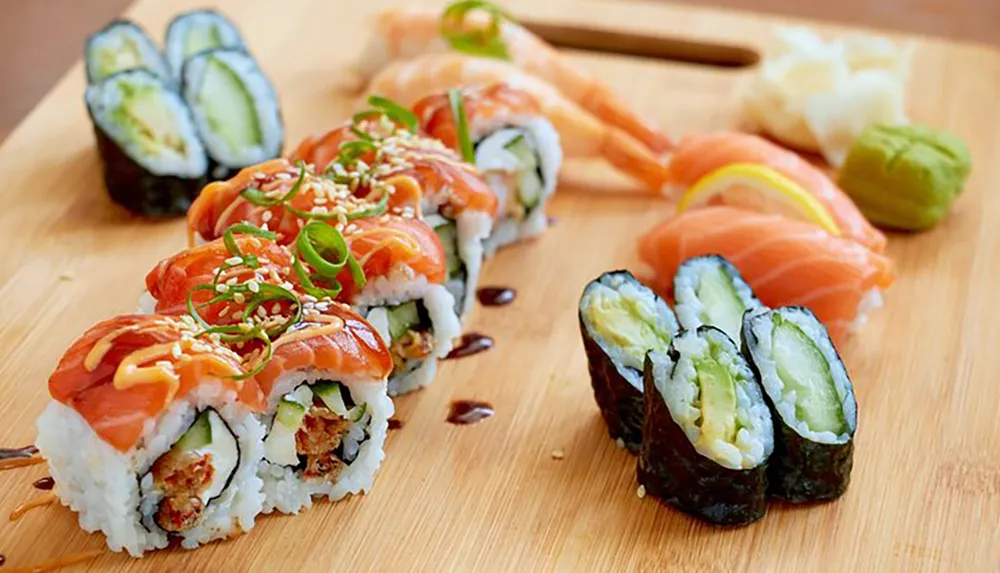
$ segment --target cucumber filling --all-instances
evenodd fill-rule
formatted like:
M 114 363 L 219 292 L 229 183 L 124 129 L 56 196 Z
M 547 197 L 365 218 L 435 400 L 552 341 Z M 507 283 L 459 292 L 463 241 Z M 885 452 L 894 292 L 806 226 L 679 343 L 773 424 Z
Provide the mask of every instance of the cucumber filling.
M 455 222 L 441 217 L 436 223 L 433 228 L 442 243 L 446 260 L 446 266 L 449 280 L 465 280 L 465 269 L 459 253 L 457 228 Z
M 211 49 L 223 47 L 225 43 L 218 25 L 215 23 L 207 23 L 203 24 L 194 24 L 189 27 L 184 42 L 184 58 L 186 59 L 200 52 Z
M 250 149 L 260 147 L 263 143 L 263 134 L 253 97 L 239 75 L 218 57 L 209 57 L 205 67 L 200 88 L 196 94 L 194 104 L 202 109 L 208 127 L 219 139 L 231 155 L 238 156 Z
M 533 136 L 525 129 L 513 127 L 497 129 L 476 143 L 476 165 L 481 171 L 490 175 L 490 179 L 500 183 L 493 186 L 507 218 L 519 221 L 523 220 L 542 203 L 545 189 L 541 158 L 537 152 Z
M 728 334 L 734 341 L 738 341 L 745 307 L 737 292 L 733 281 L 720 266 L 714 266 L 703 270 L 695 290 L 696 295 L 702 303 L 702 308 L 700 316 L 703 323 L 716 326 Z
M 831 432 L 838 435 L 847 432 L 848 428 L 841 403 L 829 364 L 816 344 L 798 325 L 775 312 L 772 316 L 772 351 L 777 373 L 783 385 L 782 396 L 793 399 L 795 415 L 813 432 Z
M 415 370 L 432 354 L 434 347 L 434 335 L 430 319 L 425 307 L 421 301 L 410 301 L 393 307 L 385 307 L 388 321 L 388 330 L 390 338 L 389 350 L 393 360 L 394 367 L 392 377 L 396 377 Z
M 281 399 L 278 405 L 272 425 L 264 444 L 265 459 L 273 464 L 293 467 L 305 479 L 310 479 L 335 482 L 343 471 L 356 459 L 362 443 L 369 438 L 367 430 L 371 419 L 366 404 L 355 404 L 347 387 L 341 383 L 330 381 L 317 381 L 311 385 L 303 384 Z
M 237 440 L 228 426 L 215 410 L 209 409 L 201 412 L 191 426 L 169 451 L 156 460 L 151 469 L 154 487 L 163 495 L 154 518 L 157 524 L 164 530 L 171 533 L 178 533 L 189 530 L 200 523 L 209 504 L 225 491 L 239 463 L 240 452 Z
M 154 84 L 132 84 L 123 81 L 116 83 L 121 97 L 118 105 L 108 112 L 110 121 L 118 127 L 123 139 L 135 146 L 143 156 L 185 156 L 187 152 L 187 145 L 177 125 L 176 110 L 172 109 L 165 99 L 162 86 Z

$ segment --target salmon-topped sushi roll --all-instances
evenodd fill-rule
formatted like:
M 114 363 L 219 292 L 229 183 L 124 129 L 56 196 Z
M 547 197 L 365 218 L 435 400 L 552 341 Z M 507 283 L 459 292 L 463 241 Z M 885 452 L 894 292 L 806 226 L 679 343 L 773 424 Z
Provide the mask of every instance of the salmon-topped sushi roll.
M 436 93 L 419 100 L 412 108 L 422 130 L 462 154 L 477 167 L 498 199 L 499 211 L 487 244 L 487 252 L 520 239 L 541 235 L 547 226 L 545 204 L 554 192 L 562 159 L 559 135 L 549 120 L 543 115 L 539 104 L 531 94 L 505 83 L 495 83 Z
M 337 180 L 357 185 L 361 193 L 379 196 L 382 189 L 388 189 L 390 213 L 419 216 L 435 230 L 444 246 L 448 268 L 447 286 L 457 300 L 460 315 L 466 313 L 472 306 L 484 256 L 484 243 L 490 235 L 499 202 L 476 168 L 439 141 L 416 133 L 416 117 L 397 106 L 392 108 L 403 121 L 393 121 L 379 110 L 363 111 L 352 123 L 304 140 L 292 155 L 294 159 L 307 162 Z M 374 97 L 373 103 L 394 106 Z M 414 196 L 421 198 L 416 206 L 412 203 Z
M 263 454 L 264 429 L 255 416 L 265 408 L 266 398 L 242 357 L 188 318 L 153 315 L 125 315 L 98 323 L 75 341 L 62 358 L 47 384 L 53 400 L 38 420 L 37 446 L 49 465 L 60 501 L 79 513 L 80 526 L 88 532 L 102 531 L 110 548 L 139 556 L 148 550 L 166 547 L 170 537 L 177 537 L 188 548 L 250 530 L 263 504 L 262 482 L 256 474 Z

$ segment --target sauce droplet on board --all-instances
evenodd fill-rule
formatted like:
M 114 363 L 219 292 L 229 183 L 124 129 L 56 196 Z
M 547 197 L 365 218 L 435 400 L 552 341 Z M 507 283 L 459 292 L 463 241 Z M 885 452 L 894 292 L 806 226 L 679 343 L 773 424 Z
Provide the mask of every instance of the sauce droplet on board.
M 388 421 L 388 429 L 391 430 L 399 429 L 403 427 L 403 421 L 391 417 Z
M 53 478 L 48 476 L 36 480 L 33 485 L 36 489 L 45 490 L 51 490 L 55 487 L 55 482 Z
M 452 424 L 459 425 L 467 425 L 476 423 L 493 416 L 495 412 L 491 403 L 471 400 L 458 400 L 451 403 L 449 415 L 447 421 Z
M 560 219 L 556 216 L 551 215 L 547 217 L 547 222 L 548 226 L 553 226 L 557 224 L 559 220 Z
M 493 339 L 489 336 L 477 333 L 467 333 L 462 335 L 456 345 L 444 359 L 455 359 L 462 358 L 488 350 L 493 347 L 494 343 Z
M 5 563 L 6 559 L 4 555 L 0 554 L 0 566 L 1 566 Z
M 0 448 L 0 460 L 30 458 L 38 454 L 39 450 L 33 445 L 29 445 L 21 448 Z
M 515 300 L 517 294 L 515 289 L 504 287 L 482 287 L 477 290 L 477 297 L 480 303 L 485 306 L 505 306 L 511 303 Z

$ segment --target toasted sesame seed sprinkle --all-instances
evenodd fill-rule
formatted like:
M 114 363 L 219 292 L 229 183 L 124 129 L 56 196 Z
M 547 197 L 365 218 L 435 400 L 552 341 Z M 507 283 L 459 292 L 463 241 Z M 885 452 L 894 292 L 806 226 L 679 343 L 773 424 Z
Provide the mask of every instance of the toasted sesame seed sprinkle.
M 273 215 L 273 213 L 269 210 L 267 210 L 262 213 L 261 217 L 263 222 L 266 223 L 272 219 Z
M 229 291 L 229 286 L 226 284 L 217 284 L 215 288 L 216 292 L 221 293 L 225 293 Z
M 260 287 L 257 281 L 255 280 L 251 280 L 247 282 L 247 286 L 249 290 L 253 293 L 257 293 L 260 291 Z
M 242 264 L 244 261 L 242 257 L 236 256 L 226 258 L 225 263 L 228 265 L 233 266 Z
M 238 304 L 243 304 L 245 301 L 245 297 L 242 293 L 238 292 L 236 292 L 233 296 L 234 301 Z

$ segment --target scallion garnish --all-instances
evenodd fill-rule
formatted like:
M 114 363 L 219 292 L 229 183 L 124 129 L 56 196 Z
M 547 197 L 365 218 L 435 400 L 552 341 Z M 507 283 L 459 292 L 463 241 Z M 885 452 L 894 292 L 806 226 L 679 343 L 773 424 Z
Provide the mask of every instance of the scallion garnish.
M 384 97 L 376 95 L 372 95 L 367 100 L 368 104 L 377 109 L 375 113 L 380 113 L 386 116 L 393 121 L 404 126 L 409 132 L 415 132 L 417 128 L 418 119 L 416 115 L 412 112 L 396 102 Z M 357 115 L 363 115 L 364 113 Z
M 360 288 L 366 283 L 363 271 L 351 253 L 347 244 L 340 232 L 336 228 L 320 222 L 311 222 L 301 230 L 296 242 L 297 253 L 293 264 L 293 268 L 305 292 L 317 298 L 336 298 L 343 289 L 337 278 L 345 266 L 350 270 L 355 285 Z M 310 274 L 303 265 L 303 261 L 311 266 L 315 272 Z M 327 284 L 329 288 L 318 287 L 315 281 L 321 281 Z
M 281 197 L 270 197 L 260 190 L 254 187 L 250 187 L 242 191 L 240 195 L 252 204 L 259 207 L 270 207 L 283 204 L 291 200 L 300 192 L 306 173 L 306 168 L 304 162 L 300 161 L 296 163 L 299 170 L 299 174 L 296 182 L 290 190 Z
M 472 55 L 511 60 L 507 46 L 502 37 L 502 25 L 504 20 L 514 21 L 513 17 L 501 7 L 484 0 L 462 0 L 453 3 L 446 7 L 441 16 L 439 29 L 442 36 L 454 50 Z M 469 13 L 479 9 L 483 10 L 490 15 L 490 24 L 485 28 L 465 29 L 465 21 Z
M 475 154 L 469 132 L 463 101 L 461 90 L 457 89 L 450 89 L 448 93 L 449 102 L 455 123 L 459 149 L 464 160 L 469 163 L 475 163 Z

